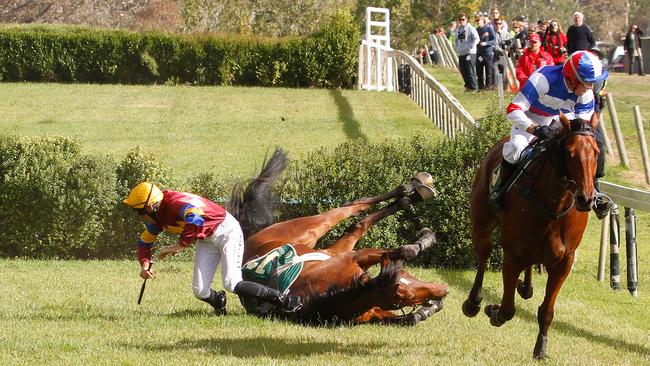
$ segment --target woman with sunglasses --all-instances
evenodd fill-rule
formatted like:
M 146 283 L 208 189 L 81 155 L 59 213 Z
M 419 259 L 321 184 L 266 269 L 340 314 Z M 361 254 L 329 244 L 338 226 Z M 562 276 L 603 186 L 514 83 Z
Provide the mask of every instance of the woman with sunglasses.
M 217 267 L 221 264 L 222 280 L 225 290 L 240 295 L 254 297 L 277 306 L 283 311 L 290 312 L 298 310 L 301 306 L 299 298 L 284 295 L 275 289 L 242 279 L 242 264 L 244 248 L 244 240 L 241 228 L 237 220 L 221 206 L 203 197 L 189 193 L 166 190 L 160 190 L 154 183 L 142 182 L 133 188 L 123 203 L 131 207 L 145 223 L 145 229 L 138 240 L 136 253 L 141 266 L 140 277 L 146 279 L 155 277 L 151 267 L 152 258 L 151 250 L 159 233 L 163 231 L 179 235 L 179 241 L 160 250 L 159 259 L 175 254 L 195 243 L 195 251 L 194 268 L 192 284 L 194 296 L 212 306 L 216 314 L 221 315 L 226 313 L 226 297 L 224 291 L 215 292 L 211 287 Z
M 559 65 L 563 63 L 566 57 L 566 53 L 567 39 L 566 35 L 562 30 L 560 23 L 556 20 L 552 20 L 550 23 L 542 40 L 542 48 L 552 56 L 555 65 Z

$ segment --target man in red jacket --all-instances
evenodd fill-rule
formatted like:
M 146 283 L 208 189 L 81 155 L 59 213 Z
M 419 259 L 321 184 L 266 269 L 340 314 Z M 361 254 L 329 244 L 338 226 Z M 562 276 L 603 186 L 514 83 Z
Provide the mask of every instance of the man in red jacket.
M 222 280 L 224 288 L 228 291 L 240 295 L 257 298 L 262 301 L 274 304 L 283 312 L 294 312 L 301 308 L 300 298 L 284 294 L 275 289 L 242 279 L 242 264 L 244 248 L 244 238 L 238 221 L 221 206 L 205 198 L 193 194 L 168 190 L 163 191 L 151 182 L 142 182 L 133 188 L 123 203 L 133 208 L 145 223 L 145 229 L 137 243 L 136 253 L 141 266 L 140 277 L 146 279 L 155 277 L 149 265 L 152 261 L 151 250 L 159 233 L 163 231 L 180 235 L 176 244 L 162 248 L 159 254 L 160 259 L 173 255 L 195 243 L 195 254 L 193 280 L 193 292 L 196 297 L 212 306 L 217 315 L 226 314 L 226 297 L 224 291 L 215 292 L 211 287 L 217 267 L 221 264 Z
M 520 84 L 520 88 L 524 88 L 523 87 L 530 76 L 534 72 L 542 67 L 549 65 L 555 65 L 551 55 L 541 49 L 541 38 L 535 33 L 529 36 L 529 46 L 518 60 L 516 68 L 516 76 Z

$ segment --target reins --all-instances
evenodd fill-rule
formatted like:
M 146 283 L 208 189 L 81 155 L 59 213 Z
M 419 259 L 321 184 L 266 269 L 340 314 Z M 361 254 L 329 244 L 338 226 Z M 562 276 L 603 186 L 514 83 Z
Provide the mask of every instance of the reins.
M 562 178 L 561 184 L 564 191 L 572 195 L 571 203 L 568 208 L 559 211 L 555 211 L 546 207 L 537 193 L 533 189 L 533 187 L 524 187 L 516 183 L 519 192 L 524 197 L 530 200 L 534 206 L 551 219 L 556 220 L 565 216 L 575 207 L 575 199 L 577 191 L 577 183 L 567 177 L 566 167 L 562 168 L 553 164 L 549 164 L 557 176 Z M 544 145 L 545 150 L 532 157 L 533 161 L 523 169 L 522 173 L 531 178 L 533 182 L 539 182 L 538 178 L 544 169 L 545 165 L 551 161 L 549 154 L 552 152 Z M 566 135 L 559 139 L 563 153 L 561 154 L 564 158 L 564 146 L 567 139 L 575 135 L 581 135 L 595 137 L 589 125 L 582 125 L 580 130 L 572 131 Z M 535 175 L 531 174 L 528 170 L 534 166 L 540 166 Z M 541 164 L 531 164 L 537 161 L 542 156 L 546 157 Z M 531 146 L 534 148 L 539 144 L 543 144 L 537 139 Z M 562 161 L 556 164 L 563 164 L 565 163 Z

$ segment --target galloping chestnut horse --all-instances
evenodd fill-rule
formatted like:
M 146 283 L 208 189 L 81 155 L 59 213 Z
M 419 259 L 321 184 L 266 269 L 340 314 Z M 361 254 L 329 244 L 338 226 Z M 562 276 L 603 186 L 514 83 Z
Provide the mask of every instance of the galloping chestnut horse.
M 580 243 L 588 220 L 588 214 L 595 198 L 594 181 L 598 150 L 593 132 L 598 121 L 596 113 L 590 121 L 577 120 L 569 121 L 563 114 L 559 116 L 564 129 L 557 137 L 535 144 L 534 156 L 504 198 L 504 208 L 496 215 L 487 204 L 490 181 L 494 167 L 500 162 L 502 149 L 507 138 L 498 143 L 489 151 L 476 175 L 471 196 L 471 209 L 472 235 L 478 260 L 478 269 L 473 286 L 462 308 L 465 316 L 474 317 L 479 311 L 483 297 L 482 284 L 487 261 L 492 247 L 490 237 L 497 224 L 501 222 L 501 241 L 503 249 L 503 296 L 500 304 L 486 305 L 485 312 L 493 326 L 501 326 L 515 315 L 514 299 L 515 287 L 524 300 L 532 297 L 531 267 L 538 263 L 544 264 L 548 274 L 544 301 L 538 309 L 539 332 L 532 356 L 540 359 L 547 355 L 547 333 L 554 316 L 554 305 L 560 289 L 573 264 L 575 251 Z M 524 281 L 518 280 L 520 273 L 525 270 Z
M 424 228 L 415 244 L 405 245 L 394 250 L 372 249 L 353 250 L 356 242 L 378 221 L 430 195 L 431 188 L 417 176 L 413 180 L 382 196 L 361 199 L 318 215 L 298 218 L 273 224 L 272 185 L 287 164 L 286 154 L 277 148 L 273 155 L 257 178 L 234 187 L 228 210 L 240 221 L 245 236 L 244 276 L 254 276 L 248 280 L 265 281 L 255 277 L 266 269 L 279 276 L 298 268 L 286 288 L 278 288 L 290 295 L 300 296 L 304 307 L 294 314 L 282 314 L 272 308 L 270 304 L 258 303 L 252 298 L 239 298 L 249 313 L 284 317 L 301 323 L 318 323 L 341 322 L 362 323 L 374 321 L 392 324 L 413 325 L 442 309 L 442 299 L 448 292 L 447 286 L 434 284 L 418 280 L 401 268 L 403 260 L 412 258 L 435 244 L 435 234 Z M 314 248 L 318 239 L 343 220 L 360 214 L 374 205 L 391 199 L 395 200 L 377 211 L 366 216 L 350 227 L 343 236 L 326 249 L 318 250 Z M 406 315 L 397 315 L 390 310 L 421 306 L 418 310 Z M 381 267 L 380 273 L 372 279 L 367 272 L 368 268 L 379 263 Z M 288 263 L 279 262 L 289 252 Z

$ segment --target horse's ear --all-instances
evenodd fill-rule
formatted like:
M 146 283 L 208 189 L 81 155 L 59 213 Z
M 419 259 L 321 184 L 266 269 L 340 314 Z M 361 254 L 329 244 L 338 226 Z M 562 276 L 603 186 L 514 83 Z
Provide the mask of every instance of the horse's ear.
M 570 121 L 567 118 L 562 112 L 560 112 L 559 117 L 560 121 L 564 127 L 566 131 L 571 131 Z
M 592 131 L 595 131 L 598 125 L 599 121 L 599 112 L 594 111 L 591 118 L 590 123 Z

